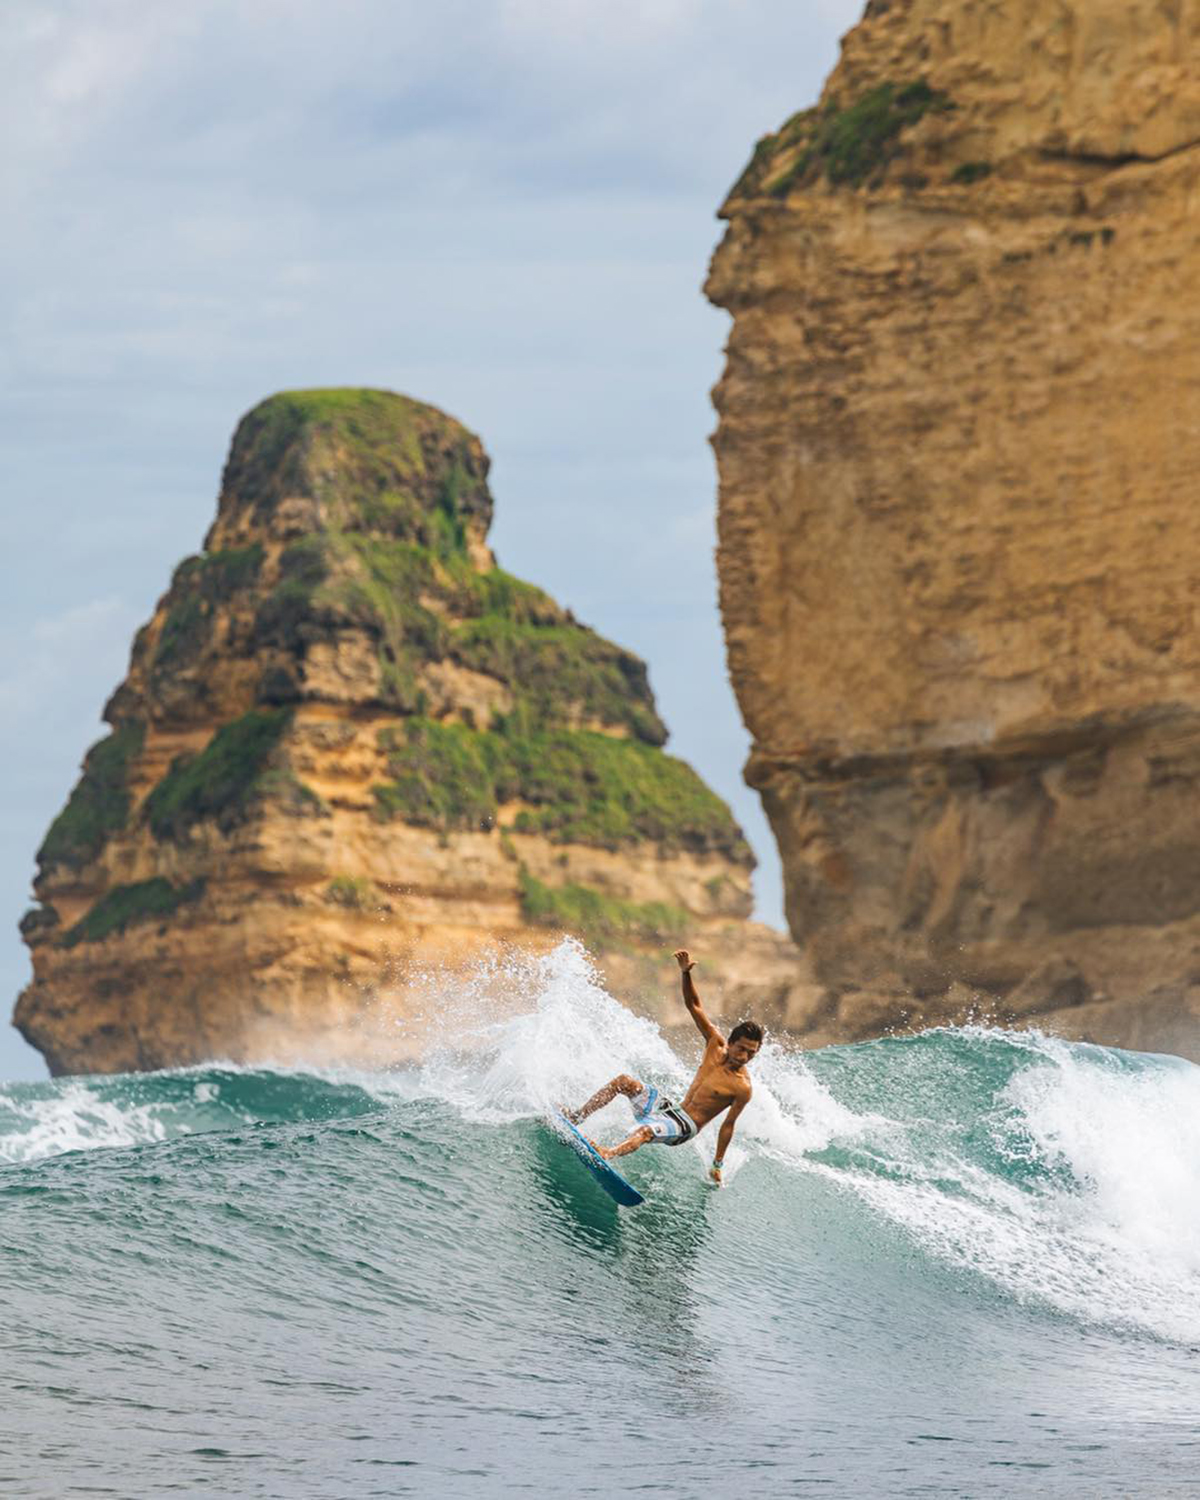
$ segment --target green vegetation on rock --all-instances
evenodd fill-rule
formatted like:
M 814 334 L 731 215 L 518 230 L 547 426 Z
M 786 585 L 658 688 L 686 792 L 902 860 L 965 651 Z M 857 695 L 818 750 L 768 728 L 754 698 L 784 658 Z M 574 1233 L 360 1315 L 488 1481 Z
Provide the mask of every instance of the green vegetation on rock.
M 59 925 L 60 919 L 56 908 L 50 903 L 43 903 L 26 911 L 19 924 L 19 932 L 28 943 L 35 939 L 36 934 L 50 931 Z
M 416 678 L 421 662 L 444 656 L 446 629 L 440 616 L 423 603 L 436 589 L 436 557 L 430 550 L 411 543 L 351 533 L 341 539 L 344 551 L 358 564 L 351 575 L 330 586 L 329 596 L 343 617 L 372 629 L 377 639 L 381 670 L 381 697 L 386 706 L 413 713 L 423 706 Z
M 179 757 L 146 799 L 145 814 L 156 837 L 179 839 L 197 822 L 215 818 L 224 826 L 237 819 L 251 799 L 270 756 L 291 719 L 288 709 L 250 712 L 220 728 L 203 751 L 195 755 Z
M 991 163 L 984 161 L 971 161 L 961 163 L 956 167 L 951 175 L 950 182 L 956 185 L 970 185 L 985 178 L 990 175 L 993 169 Z
M 263 557 L 263 548 L 258 542 L 243 547 L 214 551 L 187 558 L 176 568 L 172 581 L 174 586 L 186 584 L 196 587 L 203 596 L 214 601 L 225 601 L 239 590 L 253 583 L 258 575 Z
M 374 882 L 368 878 L 339 875 L 332 879 L 325 892 L 326 901 L 352 910 L 365 911 L 376 909 L 380 906 L 380 898 Z
M 903 84 L 885 81 L 843 108 L 832 98 L 823 107 L 806 109 L 790 118 L 777 134 L 760 140 L 748 165 L 732 191 L 734 197 L 762 193 L 783 197 L 795 187 L 824 177 L 831 185 L 876 184 L 900 148 L 900 133 L 929 113 L 942 113 L 955 108 L 948 96 L 921 79 Z
M 324 508 L 323 524 L 333 530 L 363 530 L 417 543 L 440 553 L 464 552 L 471 527 L 486 531 L 491 505 L 485 482 L 486 465 L 477 441 L 458 423 L 430 406 L 387 391 L 350 388 L 283 392 L 259 404 L 240 423 L 227 473 L 227 485 L 265 512 L 281 493 L 309 496 Z
M 269 798 L 282 811 L 294 814 L 318 813 L 322 815 L 329 815 L 328 805 L 323 798 L 294 774 L 289 768 L 273 767 L 263 771 L 254 782 L 253 791 L 256 798 Z
M 130 760 L 140 752 L 144 739 L 144 725 L 128 721 L 90 749 L 85 758 L 82 775 L 63 810 L 53 822 L 37 855 L 39 867 L 43 870 L 62 862 L 78 870 L 98 855 L 112 833 L 125 827 L 129 814 L 128 769 Z
M 180 662 L 196 655 L 208 638 L 210 609 L 196 593 L 187 593 L 171 606 L 164 623 L 154 657 L 154 666 L 159 667 Z
M 485 735 L 464 726 L 415 717 L 401 730 L 381 730 L 380 745 L 387 753 L 391 781 L 373 786 L 377 815 L 382 821 L 396 817 L 413 824 L 446 830 L 490 827 L 495 819 L 498 803 L 494 766 L 497 759 L 492 742 L 495 736 Z
M 290 544 L 281 557 L 280 580 L 258 609 L 256 631 L 259 643 L 302 651 L 305 633 L 353 623 L 374 636 L 380 667 L 380 701 L 402 713 L 421 714 L 428 707 L 418 679 L 423 665 L 446 659 L 504 682 L 528 727 L 575 721 L 624 727 L 649 744 L 663 744 L 667 732 L 655 712 L 643 662 L 577 623 L 543 591 L 496 567 L 480 573 L 464 555 L 442 554 L 414 542 L 359 532 L 331 531 Z
M 301 538 L 286 547 L 280 557 L 278 582 L 258 607 L 255 620 L 255 644 L 260 647 L 274 645 L 299 653 L 304 647 L 300 628 L 314 616 L 316 592 L 329 575 L 331 546 L 329 539 L 321 534 Z
M 154 657 L 155 669 L 193 658 L 207 640 L 214 610 L 225 603 L 237 592 L 250 586 L 257 579 L 263 558 L 263 547 L 256 543 L 242 548 L 222 550 L 187 558 L 176 568 L 172 581 L 173 602 L 163 626 Z
M 626 941 L 663 942 L 685 930 L 689 919 L 684 911 L 660 902 L 641 904 L 622 901 L 578 883 L 552 887 L 540 882 L 522 864 L 518 874 L 522 912 L 529 923 L 567 931 L 578 935 L 591 947 L 612 946 Z
M 128 926 L 138 923 L 169 918 L 181 905 L 196 901 L 203 893 L 205 881 L 200 878 L 178 888 L 162 877 L 156 877 L 146 881 L 117 886 L 106 893 L 61 939 L 63 946 L 72 947 L 81 942 L 99 942 L 114 933 L 123 933 Z
M 572 623 L 553 626 L 520 622 L 493 613 L 481 616 L 454 629 L 450 654 L 462 665 L 508 683 L 530 727 L 566 722 L 578 717 L 598 725 L 624 725 L 647 744 L 662 745 L 666 733 L 652 706 L 643 663 L 600 637 Z
M 646 744 L 584 730 L 523 731 L 510 723 L 486 731 L 414 717 L 401 729 L 381 731 L 380 740 L 388 754 L 389 782 L 374 787 L 377 815 L 444 830 L 493 827 L 500 805 L 520 800 L 524 805 L 513 826 L 517 833 L 539 833 L 556 842 L 588 844 L 611 849 L 646 840 L 667 849 L 716 850 L 745 862 L 750 854 L 726 806 L 686 764 Z

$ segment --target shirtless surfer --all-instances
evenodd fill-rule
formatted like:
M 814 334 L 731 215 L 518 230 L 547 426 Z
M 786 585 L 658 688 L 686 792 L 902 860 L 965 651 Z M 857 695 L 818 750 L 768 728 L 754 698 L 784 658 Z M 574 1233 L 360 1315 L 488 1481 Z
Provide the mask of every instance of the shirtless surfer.
M 674 953 L 680 968 L 684 1004 L 706 1042 L 703 1059 L 679 1107 L 653 1087 L 625 1073 L 613 1078 L 577 1110 L 563 1112 L 576 1125 L 623 1093 L 629 1100 L 639 1126 L 623 1141 L 612 1148 L 595 1147 L 604 1159 L 620 1158 L 653 1141 L 676 1147 L 695 1137 L 709 1122 L 728 1109 L 728 1113 L 719 1131 L 715 1158 L 710 1171 L 711 1178 L 720 1185 L 725 1153 L 732 1139 L 736 1121 L 752 1097 L 752 1086 L 745 1070 L 761 1046 L 764 1031 L 755 1021 L 744 1021 L 735 1026 L 726 1041 L 704 1012 L 691 974 L 694 964 L 685 948 Z

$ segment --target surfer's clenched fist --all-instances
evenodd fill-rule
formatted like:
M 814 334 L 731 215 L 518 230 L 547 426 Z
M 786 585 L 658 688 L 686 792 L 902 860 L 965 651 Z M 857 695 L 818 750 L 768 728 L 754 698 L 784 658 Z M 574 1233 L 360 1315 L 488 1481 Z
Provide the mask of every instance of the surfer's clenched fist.
M 705 1041 L 704 1057 L 680 1106 L 660 1093 L 657 1088 L 627 1074 L 617 1075 L 577 1110 L 563 1110 L 568 1120 L 577 1124 L 621 1094 L 629 1098 L 637 1126 L 625 1140 L 612 1147 L 595 1146 L 604 1160 L 622 1157 L 653 1141 L 676 1146 L 694 1138 L 711 1120 L 728 1111 L 718 1133 L 716 1154 L 709 1171 L 710 1179 L 720 1186 L 725 1153 L 733 1137 L 736 1120 L 751 1099 L 752 1089 L 746 1069 L 762 1045 L 763 1029 L 754 1021 L 742 1021 L 725 1037 L 705 1014 L 692 975 L 694 963 L 686 947 L 673 953 L 681 972 L 682 995 L 686 1008 Z

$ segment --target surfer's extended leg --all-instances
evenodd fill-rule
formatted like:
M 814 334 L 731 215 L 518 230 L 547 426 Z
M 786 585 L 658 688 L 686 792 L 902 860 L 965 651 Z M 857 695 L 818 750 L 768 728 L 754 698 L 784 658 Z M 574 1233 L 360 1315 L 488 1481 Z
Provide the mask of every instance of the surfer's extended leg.
M 609 1160 L 630 1154 L 654 1139 L 654 1131 L 647 1126 L 638 1128 L 627 1138 L 616 1146 L 608 1148 L 597 1146 L 597 1151 L 604 1159 Z
M 642 1092 L 644 1086 L 639 1080 L 627 1074 L 621 1074 L 613 1078 L 599 1090 L 577 1110 L 563 1110 L 564 1115 L 573 1123 L 578 1124 L 592 1114 L 609 1103 L 619 1094 L 624 1094 L 631 1098 Z

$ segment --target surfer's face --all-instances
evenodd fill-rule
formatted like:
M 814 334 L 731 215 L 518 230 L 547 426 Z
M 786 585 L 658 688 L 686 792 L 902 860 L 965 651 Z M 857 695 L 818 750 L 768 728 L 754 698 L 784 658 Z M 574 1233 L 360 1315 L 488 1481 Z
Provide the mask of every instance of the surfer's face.
M 728 1044 L 727 1053 L 727 1061 L 734 1066 L 741 1067 L 752 1061 L 759 1049 L 761 1044 L 757 1041 L 747 1038 L 741 1038 Z

